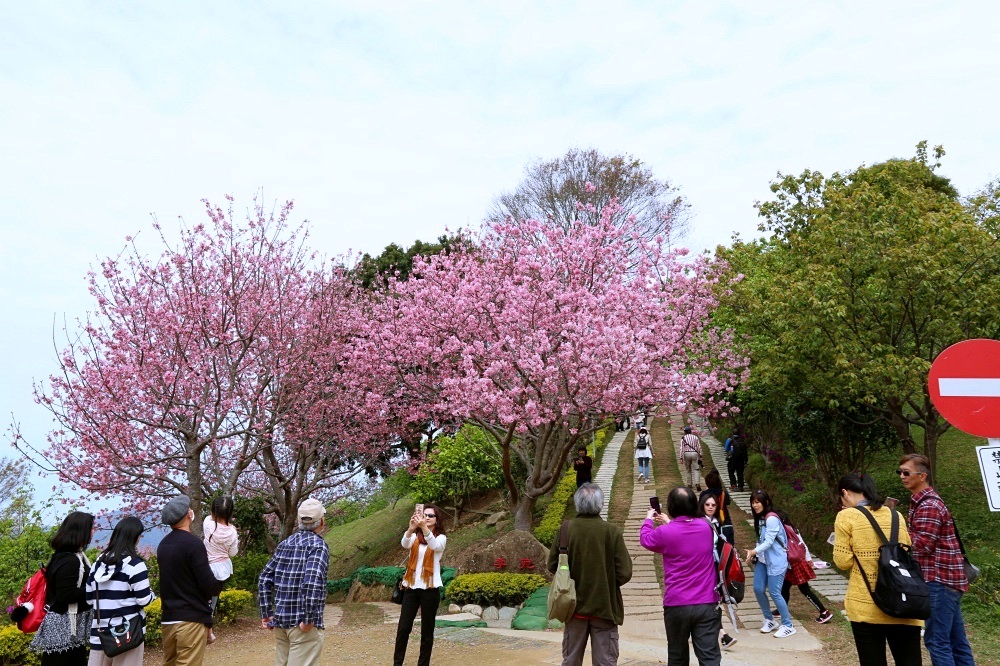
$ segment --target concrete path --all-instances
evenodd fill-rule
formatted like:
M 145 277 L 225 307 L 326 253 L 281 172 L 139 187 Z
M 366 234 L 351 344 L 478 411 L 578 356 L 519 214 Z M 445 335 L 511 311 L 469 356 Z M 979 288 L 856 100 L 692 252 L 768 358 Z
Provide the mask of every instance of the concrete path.
M 622 431 L 614 434 L 605 449 L 601 459 L 601 464 L 592 481 L 604 491 L 605 502 L 600 515 L 606 521 L 608 517 L 608 508 L 610 504 L 610 496 L 614 477 L 617 472 L 618 460 L 621 448 L 628 432 Z

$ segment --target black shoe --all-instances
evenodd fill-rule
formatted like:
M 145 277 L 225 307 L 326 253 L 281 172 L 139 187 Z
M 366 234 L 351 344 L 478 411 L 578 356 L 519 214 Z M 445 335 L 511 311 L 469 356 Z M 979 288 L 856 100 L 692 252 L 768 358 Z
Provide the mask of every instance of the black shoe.
M 730 649 L 737 641 L 737 639 L 728 635 L 729 634 L 724 634 L 720 642 L 722 648 L 726 650 Z

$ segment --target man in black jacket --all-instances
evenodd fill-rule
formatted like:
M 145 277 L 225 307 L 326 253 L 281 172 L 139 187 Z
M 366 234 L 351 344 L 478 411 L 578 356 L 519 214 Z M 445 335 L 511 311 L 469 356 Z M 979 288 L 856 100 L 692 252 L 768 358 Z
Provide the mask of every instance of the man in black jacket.
M 189 531 L 194 516 L 188 496 L 178 496 L 166 504 L 161 515 L 162 523 L 171 526 L 171 531 L 161 542 L 156 551 L 160 572 L 160 594 L 162 606 L 162 635 L 164 658 L 164 666 L 201 666 L 209 631 L 213 621 L 208 599 L 222 591 L 222 582 L 217 580 L 211 570 L 203 542 Z

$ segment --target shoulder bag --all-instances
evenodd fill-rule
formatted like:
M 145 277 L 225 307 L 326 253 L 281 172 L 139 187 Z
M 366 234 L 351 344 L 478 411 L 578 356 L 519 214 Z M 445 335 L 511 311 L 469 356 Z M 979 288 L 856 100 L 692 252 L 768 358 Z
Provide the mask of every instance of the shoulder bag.
M 565 624 L 573 617 L 577 602 L 575 583 L 571 577 L 568 562 L 568 527 L 569 521 L 563 521 L 560 530 L 558 564 L 556 572 L 552 581 L 547 601 L 549 619 L 556 619 Z
M 143 644 L 144 640 L 144 622 L 141 612 L 136 614 L 127 620 L 120 618 L 116 620 L 110 620 L 107 626 L 101 628 L 99 586 L 95 578 L 95 612 L 98 625 L 97 633 L 102 649 L 106 656 L 113 657 L 129 651 Z

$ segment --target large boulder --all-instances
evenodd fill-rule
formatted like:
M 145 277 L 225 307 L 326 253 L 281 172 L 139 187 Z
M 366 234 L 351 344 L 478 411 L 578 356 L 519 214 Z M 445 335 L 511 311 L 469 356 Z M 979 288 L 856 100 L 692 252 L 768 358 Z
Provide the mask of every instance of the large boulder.
M 507 566 L 503 571 L 514 573 L 520 572 L 541 574 L 550 580 L 551 576 L 546 568 L 549 549 L 539 542 L 530 532 L 514 530 L 489 543 L 480 544 L 465 551 L 456 559 L 447 561 L 449 565 L 455 567 L 459 574 L 497 571 L 495 564 L 499 558 L 503 558 Z M 519 567 L 522 559 L 529 559 L 534 568 L 522 570 Z

